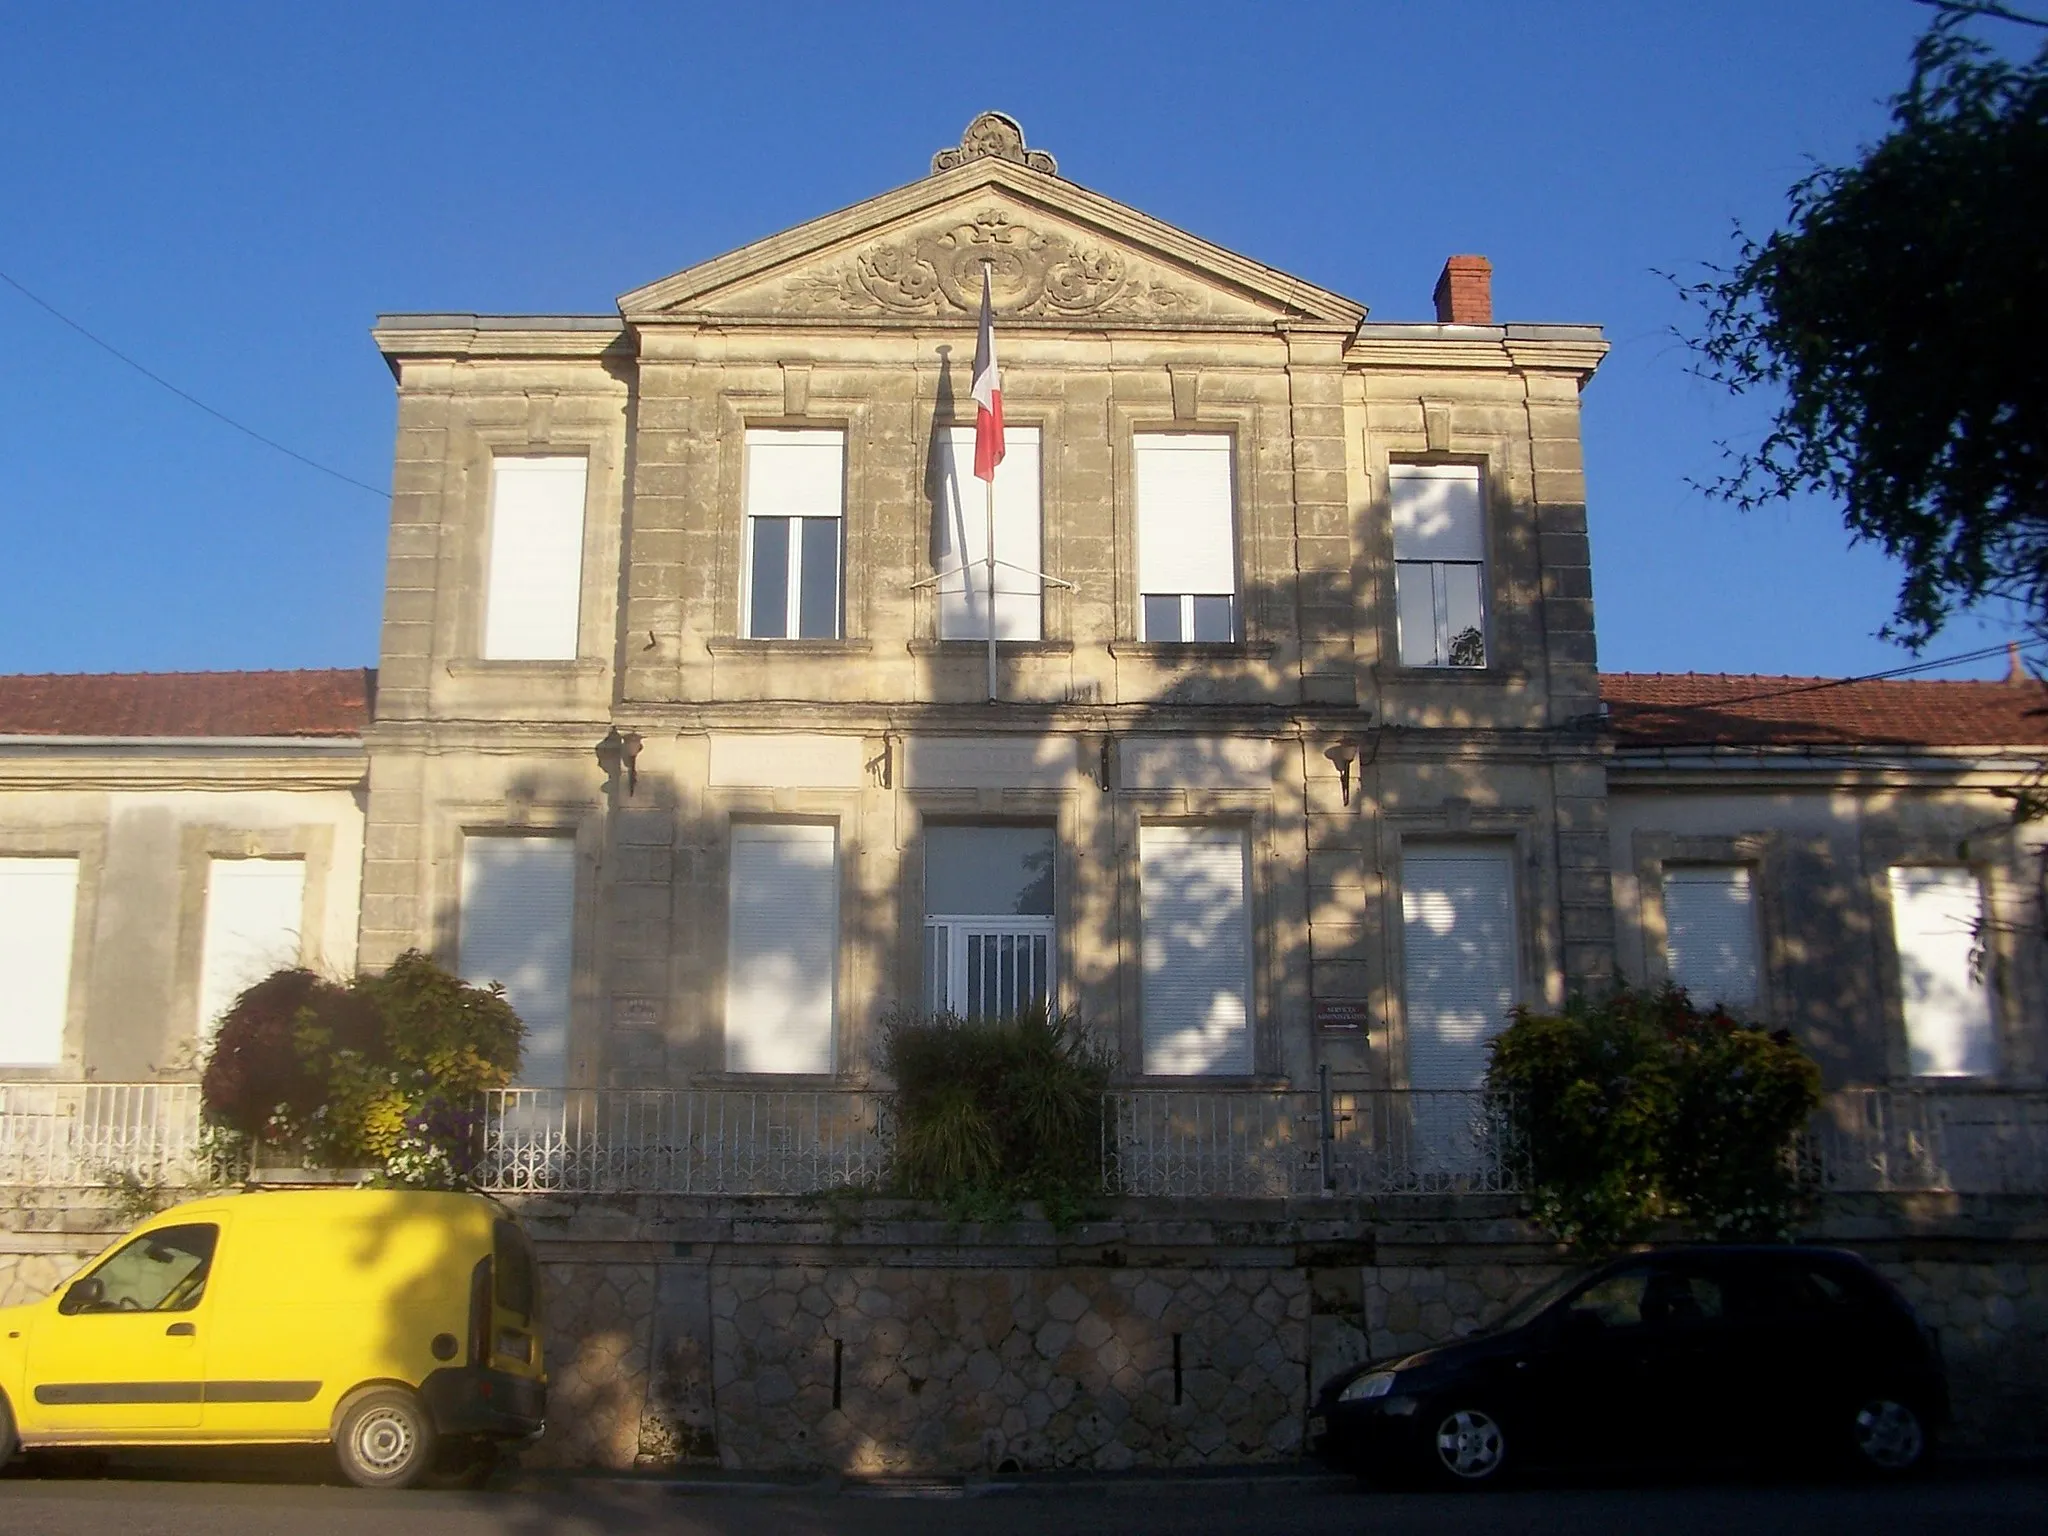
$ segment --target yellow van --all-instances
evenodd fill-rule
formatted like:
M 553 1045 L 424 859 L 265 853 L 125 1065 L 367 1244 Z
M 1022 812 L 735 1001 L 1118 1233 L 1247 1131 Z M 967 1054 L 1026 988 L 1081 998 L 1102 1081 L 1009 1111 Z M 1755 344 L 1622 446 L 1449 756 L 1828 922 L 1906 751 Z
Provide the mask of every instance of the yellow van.
M 514 1220 L 481 1196 L 406 1191 L 330 1189 L 242 1193 L 200 1199 L 160 1213 L 113 1246 L 54 1295 L 32 1305 L 0 1309 L 0 1466 L 22 1447 L 332 1442 L 344 1474 L 363 1487 L 404 1487 L 416 1481 L 441 1457 L 537 1436 L 544 1425 L 545 1389 L 538 1276 L 530 1244 Z

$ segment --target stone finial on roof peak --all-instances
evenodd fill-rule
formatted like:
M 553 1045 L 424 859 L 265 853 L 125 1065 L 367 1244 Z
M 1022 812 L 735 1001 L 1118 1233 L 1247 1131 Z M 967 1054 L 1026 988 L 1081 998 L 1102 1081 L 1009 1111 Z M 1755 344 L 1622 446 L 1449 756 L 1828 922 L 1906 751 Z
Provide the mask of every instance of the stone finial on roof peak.
M 1057 163 L 1050 153 L 1026 148 L 1022 127 L 1015 119 L 1001 112 L 985 111 L 973 119 L 964 132 L 959 146 L 940 150 L 931 159 L 932 174 L 937 174 L 980 159 L 991 158 L 1006 160 L 1049 175 L 1057 175 Z

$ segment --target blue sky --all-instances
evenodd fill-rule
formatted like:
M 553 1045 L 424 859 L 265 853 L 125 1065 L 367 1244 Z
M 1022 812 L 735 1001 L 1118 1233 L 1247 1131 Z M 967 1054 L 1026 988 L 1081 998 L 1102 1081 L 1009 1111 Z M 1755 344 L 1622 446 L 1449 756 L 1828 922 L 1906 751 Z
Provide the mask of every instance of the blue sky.
M 1671 329 L 1687 317 L 1659 272 L 1726 257 L 1732 222 L 1768 229 L 1792 180 L 1877 135 L 1926 12 L 1906 0 L 1724 0 L 1688 5 L 1471 0 L 1333 5 L 694 6 L 678 5 L 42 5 L 0 0 L 0 271 L 216 409 L 358 481 L 389 484 L 393 385 L 366 332 L 378 311 L 607 312 L 620 292 L 917 177 L 981 108 L 1009 110 L 1072 180 L 1368 304 L 1378 320 L 1429 319 L 1431 284 L 1449 252 L 1489 255 L 1500 319 L 1600 322 L 1615 347 L 1584 401 L 1602 667 L 1850 675 L 1910 660 L 1874 635 L 1889 614 L 1896 574 L 1819 503 L 1743 515 L 1690 488 L 1717 471 L 1717 441 L 1752 430 L 1764 414 L 1694 381 Z M 375 660 L 385 522 L 382 500 L 272 452 L 139 377 L 0 284 L 0 672 L 362 665 Z M 1927 653 L 1949 655 L 2005 637 L 1973 621 L 1952 626 Z

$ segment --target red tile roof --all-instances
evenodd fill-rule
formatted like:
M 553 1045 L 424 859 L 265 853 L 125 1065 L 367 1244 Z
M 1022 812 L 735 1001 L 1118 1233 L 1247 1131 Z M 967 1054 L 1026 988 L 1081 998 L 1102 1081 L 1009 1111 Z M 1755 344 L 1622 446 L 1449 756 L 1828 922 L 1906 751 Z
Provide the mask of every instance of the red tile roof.
M 127 737 L 358 737 L 368 725 L 375 684 L 375 669 L 351 668 L 327 670 L 135 674 L 68 674 L 0 676 L 0 734 Z
M 2048 745 L 2048 688 L 2038 681 L 1868 680 L 1682 673 L 1678 674 L 1605 674 L 1600 681 L 1617 743 L 1623 747 L 1724 745 L 1993 747 Z

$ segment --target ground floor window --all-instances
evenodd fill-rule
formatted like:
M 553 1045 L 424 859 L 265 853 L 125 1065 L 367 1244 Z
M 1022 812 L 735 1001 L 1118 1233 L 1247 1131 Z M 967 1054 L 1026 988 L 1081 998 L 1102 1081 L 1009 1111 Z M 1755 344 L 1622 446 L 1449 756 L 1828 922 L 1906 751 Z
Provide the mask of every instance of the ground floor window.
M 62 1062 L 72 960 L 73 932 L 79 870 L 78 859 L 67 857 L 0 857 L 0 976 L 6 979 L 0 994 L 0 1065 L 52 1066 Z
M 198 1034 L 202 1042 L 210 1040 L 220 1018 L 242 992 L 278 969 L 299 966 L 303 957 L 302 928 L 306 866 L 302 859 L 215 858 L 209 860 L 200 980 Z
M 930 825 L 924 834 L 924 1000 L 927 1010 L 975 1018 L 1012 1015 L 1038 1004 L 1053 1006 L 1056 998 L 1055 887 L 1056 840 L 1052 828 L 1022 826 Z
M 1668 867 L 1663 878 L 1667 971 L 1671 982 L 1686 990 L 1696 1005 L 1706 1007 L 1717 1004 L 1740 1011 L 1753 1009 L 1759 1001 L 1759 970 L 1753 883 L 1749 868 L 1741 865 L 1699 865 Z
M 1990 1077 L 1997 1073 L 1997 1054 L 1981 887 L 1975 872 L 1964 867 L 1894 866 L 1888 872 L 1910 1072 L 1915 1076 Z
M 733 827 L 729 879 L 729 921 L 725 1029 L 727 1070 L 737 1073 L 825 1075 L 833 1072 L 838 941 L 838 874 L 835 827 L 823 824 L 741 823 Z
M 1405 851 L 1401 867 L 1408 1084 L 1415 1089 L 1473 1089 L 1482 1085 L 1488 1063 L 1487 1043 L 1505 1026 L 1516 997 L 1516 949 L 1513 910 L 1512 862 L 1507 848 L 1422 846 Z
M 459 969 L 464 981 L 475 984 L 499 983 L 525 1027 L 520 1083 L 538 1087 L 565 1087 L 571 1010 L 575 889 L 575 844 L 571 837 L 495 834 L 465 836 L 463 848 Z
M 1142 934 L 1141 1025 L 1144 1073 L 1160 1075 L 1248 1075 L 1253 1069 L 1250 1012 L 1251 943 L 1247 894 L 1248 844 L 1240 829 L 1174 825 L 1149 825 L 1140 828 L 1140 891 Z

